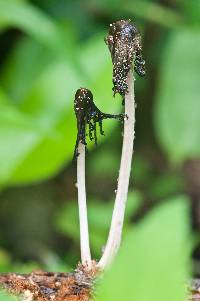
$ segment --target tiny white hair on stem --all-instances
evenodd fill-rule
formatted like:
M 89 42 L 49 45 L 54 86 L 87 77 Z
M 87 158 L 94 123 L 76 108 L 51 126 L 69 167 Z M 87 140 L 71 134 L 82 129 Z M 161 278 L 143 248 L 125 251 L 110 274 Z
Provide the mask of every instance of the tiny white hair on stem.
M 104 252 L 97 266 L 103 271 L 113 260 L 118 251 L 121 241 L 122 231 L 123 227 L 126 204 L 128 194 L 129 180 L 131 171 L 131 167 L 133 150 L 135 131 L 135 107 L 134 84 L 134 79 L 132 71 L 130 69 L 127 79 L 128 88 L 128 92 L 125 96 L 125 113 L 128 117 L 128 119 L 124 121 L 124 125 L 123 142 L 121 159 L 116 197 L 114 207 L 111 223 L 108 239 L 105 247 Z
M 86 193 L 85 180 L 85 145 L 80 142 L 79 143 L 78 148 L 78 152 L 79 154 L 77 158 L 77 178 L 78 200 L 79 216 L 80 230 L 80 240 L 81 258 L 82 264 L 86 265 L 89 269 L 91 265 L 91 256 L 89 238 L 88 222 L 87 211 Z

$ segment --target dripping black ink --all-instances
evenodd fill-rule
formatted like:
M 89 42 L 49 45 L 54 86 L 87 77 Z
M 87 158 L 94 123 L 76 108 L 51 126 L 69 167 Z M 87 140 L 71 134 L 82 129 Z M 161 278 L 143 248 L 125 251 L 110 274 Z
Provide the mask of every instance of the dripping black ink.
M 77 136 L 75 148 L 74 153 L 74 158 L 78 157 L 78 146 L 80 142 L 86 146 L 87 144 L 86 140 L 87 132 L 87 125 L 88 127 L 88 133 L 90 141 L 94 140 L 95 144 L 97 144 L 97 123 L 98 123 L 101 136 L 104 135 L 103 126 L 103 119 L 117 119 L 123 121 L 124 119 L 124 114 L 116 114 L 118 115 L 104 113 L 99 110 L 95 104 L 93 100 L 93 94 L 89 89 L 85 88 L 81 88 L 77 90 L 75 95 L 74 106 L 77 122 Z
M 141 76 L 145 76 L 145 62 L 142 56 L 141 36 L 138 30 L 134 24 L 129 20 L 121 20 L 110 24 L 109 34 L 105 39 L 106 44 L 107 44 L 110 51 L 113 64 L 113 89 L 114 95 L 118 93 L 124 98 L 125 94 L 128 93 L 127 77 L 130 70 L 134 63 L 134 69 L 137 74 Z

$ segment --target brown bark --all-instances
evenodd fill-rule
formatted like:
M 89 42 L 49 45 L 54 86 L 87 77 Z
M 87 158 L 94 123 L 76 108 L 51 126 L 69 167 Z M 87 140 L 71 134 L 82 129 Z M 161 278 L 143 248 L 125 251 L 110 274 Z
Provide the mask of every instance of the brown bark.
M 188 292 L 187 297 L 187 301 L 200 301 L 200 279 L 194 279 L 190 280 L 187 286 Z
M 0 284 L 3 289 L 12 294 L 19 296 L 24 300 L 29 301 L 35 300 L 36 301 L 88 301 L 91 299 L 93 286 L 96 274 L 97 274 L 96 264 L 94 263 L 93 269 L 88 270 L 86 266 L 78 265 L 78 268 L 72 273 L 56 273 L 40 271 L 34 271 L 29 274 L 20 274 L 10 273 L 0 274 Z

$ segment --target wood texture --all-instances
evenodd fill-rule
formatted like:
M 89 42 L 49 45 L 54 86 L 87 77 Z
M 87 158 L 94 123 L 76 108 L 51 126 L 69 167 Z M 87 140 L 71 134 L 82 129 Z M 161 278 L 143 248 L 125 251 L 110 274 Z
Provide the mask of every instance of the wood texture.
M 10 273 L 0 274 L 0 284 L 3 289 L 10 293 L 21 297 L 25 301 L 33 301 L 31 300 L 40 301 L 88 301 L 91 299 L 93 286 L 95 278 L 97 272 L 96 265 L 93 266 L 94 269 L 88 270 L 86 266 L 79 265 L 75 272 L 71 273 L 55 273 L 40 271 L 34 271 L 29 274 L 20 274 Z

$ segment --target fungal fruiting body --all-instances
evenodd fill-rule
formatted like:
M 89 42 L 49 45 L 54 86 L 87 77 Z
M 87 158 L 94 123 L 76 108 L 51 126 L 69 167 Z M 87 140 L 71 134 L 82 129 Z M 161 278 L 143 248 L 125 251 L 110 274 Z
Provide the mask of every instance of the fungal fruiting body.
M 95 144 L 97 144 L 97 133 L 96 126 L 97 122 L 99 124 L 100 134 L 104 135 L 102 124 L 103 119 L 107 119 L 111 118 L 120 120 L 124 121 L 124 114 L 116 114 L 118 115 L 111 114 L 107 114 L 100 111 L 94 103 L 93 99 L 93 95 L 89 89 L 85 88 L 82 88 L 78 89 L 75 95 L 74 106 L 74 108 L 77 120 L 77 131 L 78 129 L 77 136 L 76 144 L 75 148 L 74 155 L 76 158 L 78 154 L 78 146 L 80 141 L 83 145 L 87 145 L 86 140 L 86 136 L 87 124 L 89 128 L 89 138 L 90 140 L 94 140 Z
M 118 179 L 115 202 L 111 222 L 108 239 L 102 256 L 98 263 L 98 267 L 103 270 L 111 263 L 118 251 L 121 241 L 124 218 L 126 204 L 128 193 L 129 181 L 130 177 L 134 142 L 135 130 L 135 107 L 134 84 L 134 78 L 132 72 L 132 66 L 134 63 L 134 70 L 141 76 L 145 75 L 145 63 L 142 57 L 141 39 L 138 31 L 134 24 L 129 21 L 121 20 L 110 25 L 109 34 L 106 39 L 106 42 L 110 51 L 113 64 L 113 88 L 114 94 L 119 93 L 123 99 L 123 104 L 125 104 L 125 113 L 128 118 L 124 123 L 123 142 L 121 160 Z
M 89 139 L 95 141 L 95 144 L 97 144 L 97 136 L 96 123 L 99 123 L 100 133 L 103 135 L 104 134 L 102 124 L 103 119 L 113 118 L 123 120 L 124 118 L 124 114 L 113 115 L 111 114 L 102 113 L 97 107 L 94 103 L 93 98 L 91 91 L 85 88 L 81 88 L 77 90 L 75 95 L 74 108 L 77 120 L 77 130 L 78 128 L 76 143 L 74 153 L 74 159 L 77 159 L 77 177 L 78 199 L 79 212 L 80 234 L 81 258 L 82 263 L 90 269 L 92 264 L 91 260 L 91 256 L 89 238 L 88 222 L 87 213 L 86 193 L 85 180 L 85 150 L 87 143 L 86 144 L 87 126 L 89 129 Z
M 145 76 L 145 62 L 142 57 L 141 37 L 139 32 L 133 23 L 129 20 L 121 20 L 110 24 L 109 34 L 105 39 L 106 44 L 107 44 L 110 51 L 113 65 L 113 87 L 114 97 L 117 92 L 122 96 L 124 101 L 124 96 L 128 93 L 128 89 L 127 80 L 128 74 L 132 67 L 133 62 L 134 64 L 134 69 L 137 74 L 141 76 Z

